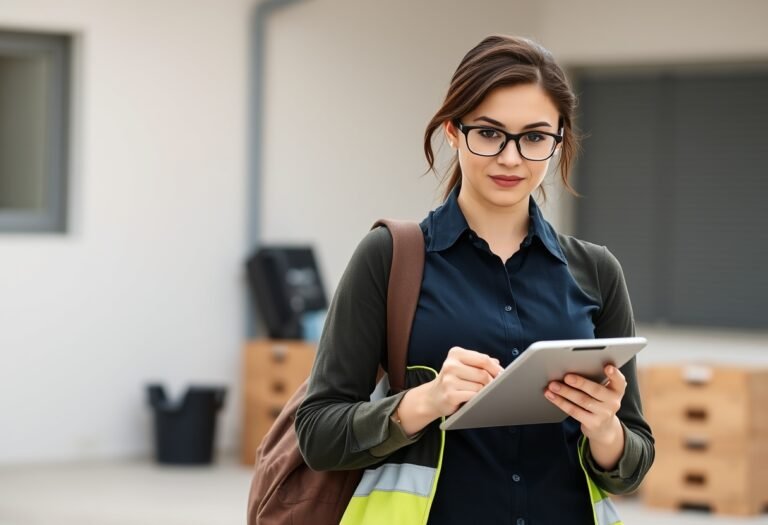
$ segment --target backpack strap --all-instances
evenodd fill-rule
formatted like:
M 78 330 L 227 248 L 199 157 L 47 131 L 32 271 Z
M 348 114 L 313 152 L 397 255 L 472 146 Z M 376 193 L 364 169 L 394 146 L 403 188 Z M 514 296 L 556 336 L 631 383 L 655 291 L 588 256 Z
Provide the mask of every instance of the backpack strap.
M 372 227 L 386 226 L 392 235 L 393 243 L 393 253 L 387 293 L 387 364 L 389 381 L 392 391 L 397 392 L 404 390 L 405 383 L 408 345 L 411 333 L 412 324 L 420 294 L 425 255 L 425 247 L 423 233 L 418 223 L 410 221 L 379 219 Z

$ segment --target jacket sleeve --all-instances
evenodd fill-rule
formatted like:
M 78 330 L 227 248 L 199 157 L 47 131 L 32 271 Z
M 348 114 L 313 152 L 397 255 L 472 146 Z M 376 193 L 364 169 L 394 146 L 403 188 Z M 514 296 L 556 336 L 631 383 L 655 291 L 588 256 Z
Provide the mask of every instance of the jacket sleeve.
M 624 494 L 636 490 L 653 463 L 655 453 L 653 436 L 650 427 L 643 417 L 636 367 L 636 361 L 634 357 L 620 369 L 627 381 L 627 387 L 617 415 L 623 426 L 625 437 L 624 452 L 615 469 L 607 472 L 597 465 L 587 447 L 586 464 L 595 483 L 608 492 L 615 494 Z M 599 338 L 616 337 L 630 337 L 635 335 L 635 326 L 631 304 L 622 269 L 619 262 L 604 246 L 598 265 L 599 284 L 603 304 L 595 323 L 595 336 Z
M 340 470 L 360 468 L 374 464 L 396 450 L 417 440 L 419 435 L 409 438 L 391 417 L 405 392 L 374 401 L 369 400 L 375 386 L 377 369 L 386 356 L 386 298 L 392 255 L 392 238 L 387 228 L 379 227 L 368 233 L 360 243 L 351 258 L 334 295 L 319 342 L 306 397 L 297 410 L 295 425 L 300 450 L 307 464 L 314 470 Z

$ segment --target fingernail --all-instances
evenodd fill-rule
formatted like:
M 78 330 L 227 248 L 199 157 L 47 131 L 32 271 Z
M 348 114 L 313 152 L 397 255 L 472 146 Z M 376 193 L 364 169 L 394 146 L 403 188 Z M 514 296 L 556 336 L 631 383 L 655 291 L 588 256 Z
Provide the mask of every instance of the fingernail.
M 615 372 L 615 368 L 612 366 L 608 366 L 607 369 L 607 373 L 609 374 L 613 374 Z
M 555 396 L 554 394 L 549 391 L 546 391 L 545 393 L 545 397 L 550 400 L 554 400 Z
M 551 383 L 550 385 L 550 389 L 555 392 L 559 391 L 560 389 L 560 385 L 557 383 Z

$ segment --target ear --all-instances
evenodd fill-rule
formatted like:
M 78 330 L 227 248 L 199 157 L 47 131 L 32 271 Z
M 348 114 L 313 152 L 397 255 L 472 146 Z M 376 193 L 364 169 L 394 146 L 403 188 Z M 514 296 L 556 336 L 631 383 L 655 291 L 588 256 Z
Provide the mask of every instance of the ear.
M 459 137 L 458 136 L 459 132 L 455 125 L 449 120 L 448 120 L 443 123 L 443 129 L 445 136 L 446 140 L 452 149 L 457 149 L 459 142 Z

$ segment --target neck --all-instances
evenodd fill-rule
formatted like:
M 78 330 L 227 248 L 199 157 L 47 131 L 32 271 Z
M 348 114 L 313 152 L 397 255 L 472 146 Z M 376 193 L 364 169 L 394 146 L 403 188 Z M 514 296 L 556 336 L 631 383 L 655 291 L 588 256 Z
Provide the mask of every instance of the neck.
M 530 219 L 529 214 L 529 197 L 511 206 L 498 206 L 483 199 L 480 199 L 463 184 L 458 197 L 459 205 L 471 229 L 489 242 L 520 242 L 528 233 Z

